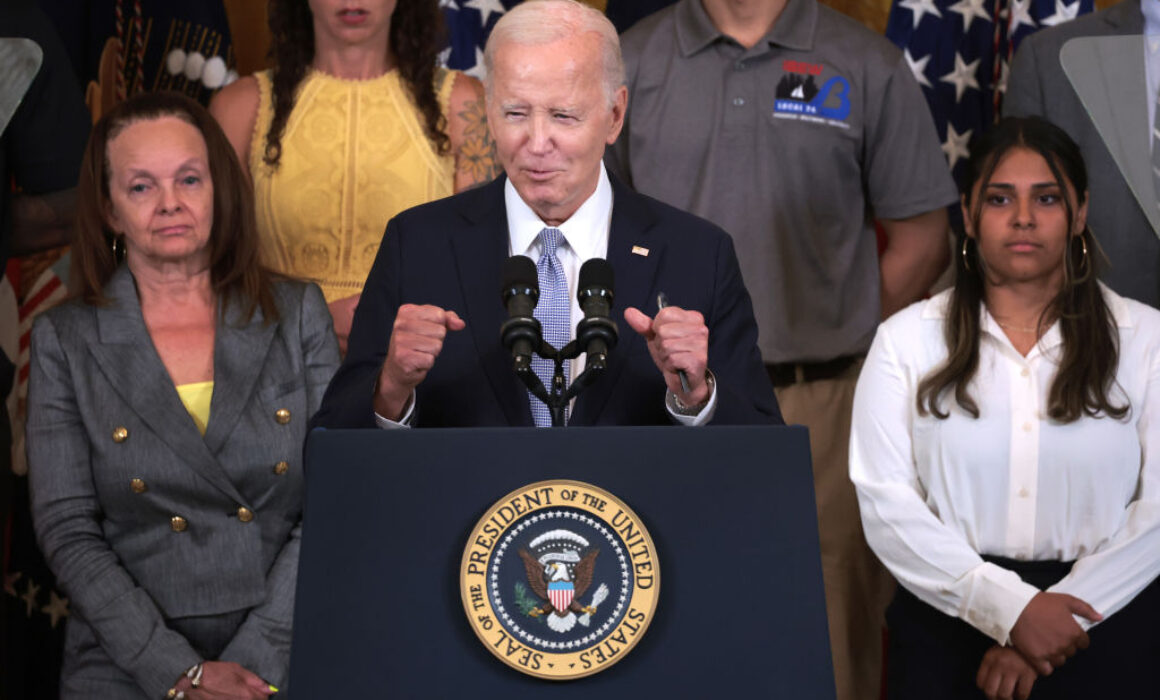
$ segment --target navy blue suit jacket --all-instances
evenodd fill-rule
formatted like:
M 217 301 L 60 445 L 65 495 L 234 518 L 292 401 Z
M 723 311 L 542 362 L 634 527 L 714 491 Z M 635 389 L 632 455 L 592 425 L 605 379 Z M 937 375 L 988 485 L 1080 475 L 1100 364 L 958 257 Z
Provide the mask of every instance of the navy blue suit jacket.
M 528 393 L 513 371 L 510 352 L 502 346 L 499 330 L 507 315 L 501 299 L 501 269 L 509 248 L 503 176 L 487 186 L 405 211 L 390 221 L 356 310 L 345 361 L 328 388 L 313 425 L 330 428 L 374 427 L 373 397 L 398 307 L 404 303 L 429 304 L 456 311 L 467 322 L 464 331 L 449 332 L 433 368 L 418 387 L 413 427 L 533 426 Z M 569 418 L 569 425 L 672 425 L 664 404 L 665 386 L 662 374 L 652 361 L 645 341 L 623 321 L 624 308 L 632 306 L 655 315 L 657 291 L 664 290 L 673 305 L 702 312 L 710 332 L 708 364 L 717 379 L 718 402 L 714 424 L 770 424 L 783 422 L 757 347 L 757 328 L 730 237 L 711 223 L 634 192 L 612 179 L 614 195 L 608 254 L 616 279 L 613 317 L 620 329 L 620 342 L 609 355 L 608 370 L 578 396 Z

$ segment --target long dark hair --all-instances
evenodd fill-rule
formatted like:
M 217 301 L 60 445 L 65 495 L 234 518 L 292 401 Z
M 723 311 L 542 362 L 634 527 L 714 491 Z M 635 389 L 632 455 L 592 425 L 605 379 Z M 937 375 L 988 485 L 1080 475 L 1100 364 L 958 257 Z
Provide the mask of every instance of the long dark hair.
M 1126 415 L 1130 407 L 1113 404 L 1109 395 L 1115 380 L 1119 350 L 1115 321 L 1102 295 L 1098 281 L 1099 247 L 1086 224 L 1083 231 L 1069 240 L 1064 262 L 1064 285 L 1037 321 L 1040 329 L 1054 318 L 1059 320 L 1062 342 L 1062 356 L 1048 395 L 1047 416 L 1065 424 L 1101 412 L 1118 419 Z M 984 265 L 974 242 L 961 230 L 956 237 L 955 280 L 943 331 L 949 355 L 944 365 L 920 381 L 916 398 L 918 413 L 945 419 L 950 414 L 939 406 L 942 395 L 953 388 L 955 403 L 977 419 L 981 413 L 967 387 L 978 370 L 981 308 L 984 298 Z M 1087 194 L 1087 174 L 1078 145 L 1061 129 L 1042 118 L 1006 118 L 980 137 L 974 145 L 962 189 L 966 212 L 978 232 L 984 190 L 1000 160 L 1012 149 L 1023 148 L 1039 154 L 1047 163 L 1061 192 L 1066 209 L 1068 230 L 1072 230 L 1076 213 Z
M 259 240 L 253 201 L 253 191 L 232 147 L 216 121 L 197 101 L 176 92 L 138 93 L 116 105 L 94 125 L 83 158 L 77 189 L 76 231 L 71 249 L 70 285 L 73 295 L 91 305 L 107 304 L 103 290 L 119 264 L 110 246 L 116 233 L 109 229 L 104 216 L 110 199 L 108 145 L 123 129 L 135 122 L 173 116 L 189 123 L 198 129 L 206 143 L 209 170 L 213 185 L 213 219 L 208 244 L 212 290 L 224 304 L 238 303 L 245 321 L 260 307 L 265 321 L 275 320 L 279 317 L 271 289 L 272 275 L 259 264 Z
M 443 35 L 443 21 L 437 0 L 399 0 L 391 18 L 389 34 L 389 49 L 395 59 L 398 71 L 423 119 L 424 131 L 440 155 L 450 151 L 450 141 L 446 131 L 446 120 L 440 108 L 434 84 L 438 53 Z M 269 0 L 270 49 L 273 115 L 265 140 L 263 162 L 272 167 L 277 167 L 281 154 L 281 140 L 296 99 L 296 92 L 314 57 L 315 45 L 312 13 L 306 0 Z

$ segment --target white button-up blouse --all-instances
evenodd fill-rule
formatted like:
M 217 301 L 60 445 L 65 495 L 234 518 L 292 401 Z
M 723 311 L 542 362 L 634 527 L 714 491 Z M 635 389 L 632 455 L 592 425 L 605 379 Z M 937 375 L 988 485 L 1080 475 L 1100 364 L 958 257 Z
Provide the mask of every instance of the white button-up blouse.
M 1112 403 L 1130 403 L 1130 414 L 1119 420 L 1102 415 L 1062 425 L 1046 416 L 1047 397 L 1063 346 L 1057 323 L 1025 357 L 1016 351 L 989 312 L 982 310 L 979 370 L 969 389 L 981 412 L 976 420 L 944 394 L 942 409 L 951 413 L 947 420 L 917 414 L 916 395 L 919 382 L 947 359 L 943 328 L 950 290 L 899 312 L 880 326 L 858 382 L 853 409 L 849 472 L 856 488 L 867 542 L 902 585 L 936 609 L 964 620 L 1003 645 L 1026 604 L 1038 591 L 1013 572 L 982 560 L 981 553 L 1023 560 L 1077 560 L 1070 573 L 1049 590 L 1083 598 L 1106 617 L 1121 608 L 1160 574 L 1160 327 L 1160 311 L 1103 289 L 1119 338 L 1120 352 Z

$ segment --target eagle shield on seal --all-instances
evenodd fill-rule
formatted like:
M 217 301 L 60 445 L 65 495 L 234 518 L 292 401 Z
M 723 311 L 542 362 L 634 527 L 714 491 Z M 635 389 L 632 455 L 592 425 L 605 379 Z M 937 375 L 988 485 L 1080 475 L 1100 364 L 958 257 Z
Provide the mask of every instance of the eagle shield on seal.
M 561 633 L 569 631 L 575 626 L 578 614 L 584 615 L 581 624 L 587 624 L 588 617 L 595 612 L 600 601 L 593 599 L 589 606 L 582 606 L 578 601 L 587 591 L 591 585 L 599 549 L 590 546 L 587 540 L 571 531 L 559 529 L 542 534 L 529 544 L 541 554 L 538 558 L 527 549 L 520 548 L 519 555 L 523 561 L 528 582 L 532 592 L 543 602 L 526 613 L 533 617 L 547 615 L 546 622 L 551 629 Z M 600 588 L 607 595 L 606 586 Z

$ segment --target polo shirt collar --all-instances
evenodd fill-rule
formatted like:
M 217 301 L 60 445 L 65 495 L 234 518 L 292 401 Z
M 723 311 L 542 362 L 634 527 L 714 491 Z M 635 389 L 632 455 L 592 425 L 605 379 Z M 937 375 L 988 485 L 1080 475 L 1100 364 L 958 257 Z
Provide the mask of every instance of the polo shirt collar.
M 787 4 L 771 29 L 759 43 L 799 50 L 809 50 L 813 47 L 818 11 L 816 0 L 788 0 Z M 705 10 L 700 0 L 682 0 L 675 9 L 675 19 L 677 39 L 682 56 L 689 57 L 720 39 L 726 36 L 718 30 Z
M 598 182 L 595 190 L 570 218 L 556 227 L 563 235 L 567 245 L 573 250 L 579 260 L 583 261 L 596 257 L 604 257 L 607 243 L 613 200 L 612 188 L 606 170 L 601 162 Z M 508 224 L 510 253 L 526 255 L 535 259 L 539 256 L 538 237 L 540 232 L 547 226 L 539 217 L 522 199 L 508 178 L 504 186 L 504 193 Z

